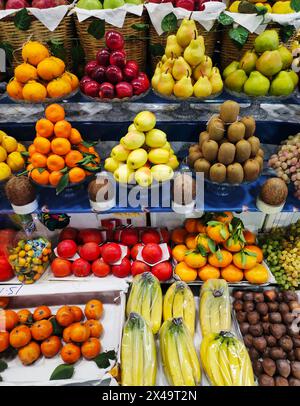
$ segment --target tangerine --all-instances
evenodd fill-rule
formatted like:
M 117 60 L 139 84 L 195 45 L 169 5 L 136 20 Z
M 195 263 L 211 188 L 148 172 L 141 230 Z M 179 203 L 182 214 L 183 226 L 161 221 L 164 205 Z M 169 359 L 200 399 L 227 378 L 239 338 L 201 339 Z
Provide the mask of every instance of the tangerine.
M 16 327 L 10 332 L 9 342 L 10 340 L 10 345 L 14 348 L 19 348 L 23 347 L 28 344 L 31 340 L 31 332 L 29 327 L 25 325 L 21 325 Z
M 78 162 L 82 160 L 83 159 L 83 155 L 79 151 L 75 150 L 72 150 L 66 155 L 65 160 L 67 166 L 73 168 L 76 166 L 77 166 Z
M 206 226 L 201 220 L 197 220 L 197 232 L 200 233 L 206 233 Z
M 204 281 L 211 279 L 219 279 L 220 277 L 220 272 L 218 268 L 213 266 L 209 264 L 204 265 L 206 266 L 201 267 L 198 271 L 198 275 L 201 280 Z
M 100 319 L 103 313 L 103 305 L 101 301 L 96 299 L 92 299 L 86 303 L 84 312 L 87 319 L 96 319 L 96 320 Z
M 50 173 L 49 178 L 49 182 L 52 186 L 57 187 L 63 175 L 60 171 L 54 171 Z
M 56 154 L 51 154 L 47 159 L 47 166 L 50 171 L 59 171 L 65 167 L 65 160 L 60 156 Z
M 265 283 L 268 281 L 269 277 L 267 269 L 261 264 L 256 264 L 254 267 L 249 270 L 245 270 L 245 277 L 248 282 L 255 284 L 260 284 Z
M 34 168 L 45 168 L 47 164 L 47 157 L 44 155 L 38 152 L 34 152 L 36 153 L 33 153 L 30 160 L 31 160 L 31 164 L 32 164 Z
M 176 244 L 184 244 L 185 242 L 185 238 L 186 238 L 188 233 L 185 228 L 177 228 L 173 230 L 171 234 L 171 240 Z
M 0 331 L 0 353 L 6 350 L 9 346 L 9 341 L 10 333 L 7 331 Z
M 40 170 L 36 168 L 32 170 L 30 175 L 33 180 L 37 183 L 41 185 L 47 185 L 49 182 L 49 172 L 46 170 L 41 171 L 43 172 L 38 171 Z
M 51 148 L 51 144 L 49 140 L 48 139 L 41 136 L 37 136 L 34 140 L 34 142 L 33 143 L 36 149 L 36 151 L 42 154 L 47 154 L 50 152 Z
M 22 92 L 23 98 L 28 101 L 33 102 L 42 102 L 46 99 L 47 95 L 47 91 L 45 86 L 35 81 L 30 81 L 24 85 Z
M 224 268 L 231 264 L 232 260 L 232 254 L 228 251 L 223 249 L 219 249 L 214 253 L 209 254 L 208 259 L 209 264 L 215 267 L 219 268 Z
M 85 325 L 90 328 L 90 337 L 94 337 L 99 338 L 103 332 L 103 327 L 99 320 L 90 319 L 85 322 Z
M 184 260 L 185 255 L 188 250 L 188 248 L 183 244 L 179 244 L 175 246 L 172 251 L 172 257 L 178 262 L 180 262 Z
M 7 297 L 0 297 L 0 308 L 4 309 L 8 306 L 9 302 L 9 298 Z
M 184 223 L 184 226 L 188 233 L 197 233 L 197 219 L 189 218 L 190 219 L 186 219 Z
M 42 61 L 38 63 L 37 68 L 37 72 L 38 76 L 44 80 L 49 82 L 58 77 L 63 73 L 64 69 L 57 61 L 55 57 L 47 57 L 42 60 Z
M 257 263 L 261 263 L 263 260 L 263 252 L 258 246 L 254 245 L 247 245 L 246 247 L 245 245 L 245 250 L 252 252 L 256 254 L 256 259 Z
M 207 227 L 206 230 L 208 236 L 214 241 L 218 244 L 221 243 L 225 242 L 229 237 L 230 236 L 229 231 L 227 225 L 221 222 L 209 222 Z
M 232 264 L 229 265 L 221 270 L 221 274 L 223 279 L 224 279 L 228 282 L 237 282 L 241 281 L 244 277 L 244 273 L 238 268 Z
M 32 316 L 31 312 L 27 309 L 22 309 L 17 312 L 17 314 L 19 319 L 19 323 L 21 324 L 25 324 L 29 323 L 29 319 L 30 320 Z
M 63 79 L 67 81 L 71 86 L 72 90 L 76 90 L 77 89 L 79 85 L 79 81 L 77 77 L 77 76 L 70 72 L 66 71 L 61 77 L 61 79 Z
M 80 322 L 84 317 L 84 316 L 83 312 L 79 306 L 71 306 L 71 312 L 73 313 L 74 317 L 74 321 L 76 322 Z
M 197 277 L 197 271 L 193 268 L 189 267 L 185 262 L 179 262 L 175 267 L 175 272 L 181 280 L 186 282 L 190 282 L 194 281 Z
M 90 360 L 96 357 L 100 353 L 101 349 L 101 345 L 99 339 L 95 338 L 96 337 L 91 337 L 85 342 L 83 344 L 81 348 L 81 352 L 84 358 L 88 360 Z
M 19 358 L 23 364 L 24 365 L 29 365 L 36 361 L 39 357 L 41 352 L 40 347 L 36 342 L 32 341 L 30 343 L 23 347 L 19 349 L 18 354 Z
M 14 75 L 15 79 L 24 84 L 31 80 L 34 80 L 38 79 L 37 69 L 33 66 L 29 64 L 24 62 L 16 67 L 14 71 Z
M 31 327 L 31 332 L 33 339 L 34 339 L 38 341 L 42 341 L 46 339 L 52 335 L 53 331 L 53 327 L 52 323 L 49 320 L 43 319 L 39 321 L 36 321 Z
M 211 240 L 209 238 L 206 234 L 202 233 L 196 237 L 197 247 L 200 251 L 204 253 L 204 252 L 209 253 L 211 252 L 209 245 L 209 243 L 213 244 L 214 246 L 214 242 Z
M 67 138 L 71 135 L 71 131 L 72 127 L 70 123 L 68 121 L 64 120 L 59 120 L 61 121 L 56 122 L 54 126 L 54 132 L 56 137 Z
M 24 46 L 23 44 L 22 53 L 22 57 L 25 62 L 29 62 L 32 65 L 36 66 L 44 59 L 48 57 L 49 57 L 49 52 L 47 48 L 42 44 L 36 41 L 28 41 Z
M 229 237 L 229 239 L 223 243 L 224 248 L 231 252 L 237 252 L 241 251 L 244 247 L 244 243 L 242 241 L 238 240 L 235 241 L 233 237 Z
M 50 81 L 47 86 L 47 92 L 49 97 L 52 98 L 56 98 L 66 96 L 72 92 L 72 88 L 70 83 L 63 79 L 59 78 Z
M 41 351 L 43 355 L 47 358 L 51 358 L 53 357 L 60 351 L 61 347 L 61 341 L 58 336 L 53 335 L 44 340 L 41 344 Z
M 256 235 L 252 232 L 248 230 L 244 230 L 243 233 L 244 237 L 246 241 L 247 245 L 254 245 L 256 242 Z
M 12 81 L 11 79 L 7 85 L 6 90 L 9 96 L 12 98 L 20 100 L 23 99 L 23 84 L 18 81 L 17 79 L 13 78 Z
M 203 256 L 199 253 L 194 251 L 194 252 L 189 253 L 186 255 L 185 256 L 184 261 L 189 267 L 197 269 L 202 267 L 206 264 L 207 260 L 205 256 Z
M 39 321 L 45 319 L 47 319 L 51 317 L 51 310 L 48 306 L 44 305 L 38 307 L 34 310 L 33 317 L 34 321 Z
M 195 233 L 190 233 L 192 234 L 188 234 L 185 239 L 185 244 L 188 248 L 189 249 L 196 249 L 197 245 L 197 234 Z
M 56 319 L 59 324 L 64 327 L 66 327 L 70 325 L 74 322 L 74 315 L 71 309 L 71 307 L 66 305 L 67 306 L 63 306 L 57 311 L 56 315 Z
M 54 138 L 51 143 L 51 149 L 54 154 L 60 155 L 62 156 L 67 154 L 71 149 L 71 145 L 68 139 L 59 137 L 58 138 Z
M 83 323 L 77 322 L 72 325 L 72 328 L 70 332 L 70 337 L 73 342 L 80 343 L 85 342 L 90 336 L 90 330 L 88 326 L 87 326 Z
M 69 179 L 70 183 L 78 183 L 84 180 L 86 176 L 86 175 L 85 171 L 81 168 L 77 167 L 73 167 L 69 172 Z
M 70 141 L 72 145 L 76 145 L 80 144 L 83 140 L 81 135 L 79 131 L 77 129 L 73 128 L 71 130 L 70 138 L 69 136 L 69 141 Z
M 46 118 L 41 118 L 43 119 L 39 119 L 36 123 L 35 129 L 37 133 L 39 136 L 48 138 L 52 136 L 53 134 L 53 132 L 54 126 L 52 122 Z
M 46 107 L 45 111 L 45 115 L 48 120 L 49 120 L 53 123 L 55 123 L 59 121 L 64 120 L 65 116 L 65 111 L 63 107 L 58 104 L 54 103 Z
M 28 148 L 28 152 L 30 157 L 36 152 L 37 152 L 35 147 L 34 144 L 31 144 Z
M 248 270 L 249 269 L 253 268 L 257 263 L 257 255 L 251 251 L 245 249 L 233 255 L 233 261 L 234 265 L 240 269 Z
M 232 212 L 226 211 L 225 212 L 219 213 L 215 216 L 215 220 L 223 223 L 228 224 L 232 221 L 233 217 L 233 216 Z
M 61 357 L 64 362 L 68 364 L 72 364 L 76 362 L 80 359 L 81 353 L 80 349 L 77 345 L 70 343 L 69 343 L 64 346 L 63 347 L 60 353 Z

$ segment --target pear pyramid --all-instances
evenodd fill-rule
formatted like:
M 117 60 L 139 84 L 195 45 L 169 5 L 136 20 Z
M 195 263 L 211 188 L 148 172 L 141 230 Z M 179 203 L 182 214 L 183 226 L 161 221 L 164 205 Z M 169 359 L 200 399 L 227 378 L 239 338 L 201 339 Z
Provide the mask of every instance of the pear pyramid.
M 205 54 L 205 45 L 203 36 L 198 34 L 195 21 L 185 18 L 178 29 L 176 35 L 169 35 L 166 42 L 165 53 L 157 65 L 151 82 L 153 89 L 163 96 L 174 96 L 178 98 L 185 99 L 191 97 L 206 98 L 219 93 L 223 88 L 223 83 L 221 75 L 218 68 L 213 66 L 212 59 Z

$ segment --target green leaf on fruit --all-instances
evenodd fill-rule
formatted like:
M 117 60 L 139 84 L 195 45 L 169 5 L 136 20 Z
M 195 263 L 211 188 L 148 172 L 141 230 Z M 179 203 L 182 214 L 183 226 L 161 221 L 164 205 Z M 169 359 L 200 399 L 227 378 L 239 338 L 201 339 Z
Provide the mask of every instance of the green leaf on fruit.
M 10 43 L 4 42 L 0 42 L 0 48 L 1 48 L 5 51 L 6 57 L 6 59 L 9 65 L 11 65 L 13 60 L 13 48 Z
M 155 57 L 159 57 L 163 55 L 164 53 L 164 47 L 160 44 L 150 44 L 150 51 L 151 55 Z
M 56 189 L 56 194 L 58 195 L 68 186 L 69 182 L 69 175 L 70 174 L 66 173 L 61 178 Z
M 232 17 L 228 15 L 223 12 L 219 15 L 219 16 L 218 20 L 220 24 L 224 25 L 222 26 L 227 26 L 232 24 L 233 22 L 234 21 Z
M 63 329 L 62 326 L 59 325 L 55 317 L 52 317 L 50 320 L 51 323 L 53 328 L 53 335 L 57 336 L 62 337 L 63 333 Z
M 246 264 L 246 255 L 244 251 L 242 252 L 241 253 L 241 260 L 242 266 L 245 266 Z
M 297 12 L 299 12 L 300 10 L 300 0 L 291 0 L 291 1 L 290 5 L 293 10 Z
M 257 15 L 265 15 L 268 11 L 268 9 L 264 6 L 255 6 L 257 11 Z
M 104 20 L 94 19 L 90 24 L 87 31 L 91 35 L 95 38 L 99 40 L 104 37 L 105 31 L 105 22 Z
M 214 241 L 212 239 L 208 238 L 207 241 L 208 242 L 208 246 L 211 252 L 214 253 L 216 252 L 216 245 Z
M 281 26 L 279 33 L 281 40 L 283 43 L 287 43 L 292 36 L 294 35 L 295 31 L 295 27 L 290 25 L 284 25 L 286 26 Z
M 216 256 L 219 262 L 222 262 L 223 258 L 223 257 L 222 253 L 220 249 L 219 248 L 216 252 Z
M 205 248 L 202 244 L 199 243 L 197 246 L 197 250 L 201 255 L 205 257 L 206 255 L 207 257 L 207 252 Z
M 31 22 L 31 18 L 26 8 L 23 8 L 23 9 L 17 12 L 14 18 L 14 24 L 19 30 L 26 31 L 30 28 Z
M 2 372 L 8 368 L 8 366 L 6 362 L 2 360 L 0 360 L 0 372 Z
M 247 1 L 242 0 L 238 7 L 238 11 L 239 13 L 252 14 L 256 14 L 257 12 L 256 8 L 254 4 Z
M 38 171 L 41 175 L 45 170 L 45 168 L 37 168 Z
M 241 26 L 236 27 L 238 28 L 231 28 L 229 32 L 229 36 L 239 48 L 242 48 L 246 42 L 248 38 L 249 32 L 247 29 Z
M 225 228 L 226 227 L 221 227 L 220 232 L 221 237 L 224 239 L 228 238 L 227 237 L 227 232 Z
M 63 41 L 53 39 L 47 42 L 49 48 L 52 55 L 63 60 L 64 61 L 66 61 L 66 49 L 65 49 Z
M 74 366 L 66 364 L 62 364 L 58 366 L 57 366 L 50 376 L 50 380 L 57 380 L 68 379 L 72 378 L 72 377 L 74 373 Z
M 140 31 L 147 31 L 149 27 L 149 24 L 139 23 L 134 23 L 136 24 L 132 24 L 131 27 L 132 28 L 135 30 Z
M 96 366 L 101 369 L 105 369 L 109 367 L 110 365 L 110 360 L 116 360 L 116 354 L 114 350 L 110 351 L 108 351 L 100 354 L 92 360 L 98 365 Z
M 177 19 L 176 15 L 172 12 L 170 13 L 164 17 L 161 23 L 161 27 L 163 31 L 169 33 L 177 30 Z
M 245 255 L 252 257 L 257 257 L 257 254 L 253 252 L 249 251 L 244 251 Z
M 84 147 L 89 148 L 94 146 L 97 145 L 98 141 L 82 141 L 82 143 L 81 143 Z

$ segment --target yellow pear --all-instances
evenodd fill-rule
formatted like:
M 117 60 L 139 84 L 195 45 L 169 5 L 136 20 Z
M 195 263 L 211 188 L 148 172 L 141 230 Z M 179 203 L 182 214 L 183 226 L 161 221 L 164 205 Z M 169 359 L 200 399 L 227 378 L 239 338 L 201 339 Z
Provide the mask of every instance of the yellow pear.
M 175 83 L 173 78 L 170 72 L 167 70 L 166 72 L 162 72 L 160 76 L 160 79 L 157 86 L 157 90 L 160 94 L 168 96 L 172 95 L 173 91 L 173 88 Z
M 213 64 L 211 59 L 209 56 L 205 56 L 204 60 L 198 65 L 194 68 L 193 73 L 193 77 L 196 81 L 200 78 L 199 77 L 203 75 L 210 76 L 212 70 Z
M 162 74 L 164 72 L 169 71 L 171 72 L 172 70 L 176 59 L 172 57 L 170 58 L 168 58 L 164 63 L 161 68 L 161 69 Z
M 161 65 L 156 67 L 154 74 L 151 80 L 151 84 L 154 89 L 157 90 L 157 86 L 160 79 L 161 73 L 161 69 L 162 65 L 160 61 L 160 63 Z
M 193 39 L 185 50 L 184 53 L 184 59 L 185 59 L 187 63 L 194 67 L 198 65 L 204 60 L 205 56 L 205 49 L 204 40 L 202 36 L 198 36 L 197 38 L 195 34 L 195 38 L 196 39 Z
M 190 20 L 185 18 L 186 19 L 183 19 L 179 28 L 176 34 L 177 43 L 182 47 L 185 48 L 189 45 L 192 39 L 194 39 L 195 32 L 196 32 L 198 36 L 196 25 L 194 20 Z
M 186 76 L 187 72 L 188 72 L 189 77 L 191 75 L 192 71 L 189 65 L 184 59 L 183 57 L 180 57 L 175 60 L 172 71 L 172 75 L 174 79 L 179 81 L 181 78 Z
M 193 94 L 193 86 L 192 81 L 189 75 L 189 72 L 187 72 L 186 76 L 182 77 L 180 80 L 175 83 L 173 90 L 174 95 L 177 97 L 184 98 L 188 98 L 192 96 Z
M 209 78 L 212 88 L 212 94 L 218 93 L 222 91 L 223 87 L 223 83 L 222 78 L 220 74 L 219 69 L 216 67 L 215 66 L 212 70 L 212 72 Z
M 198 79 L 198 80 L 194 85 L 194 95 L 199 98 L 202 98 L 210 96 L 212 92 L 212 86 L 208 78 L 209 77 L 203 76 Z
M 183 52 L 183 48 L 178 44 L 176 39 L 176 35 L 169 35 L 167 38 L 166 48 L 165 49 L 165 53 L 168 58 L 173 57 L 177 57 L 181 56 Z

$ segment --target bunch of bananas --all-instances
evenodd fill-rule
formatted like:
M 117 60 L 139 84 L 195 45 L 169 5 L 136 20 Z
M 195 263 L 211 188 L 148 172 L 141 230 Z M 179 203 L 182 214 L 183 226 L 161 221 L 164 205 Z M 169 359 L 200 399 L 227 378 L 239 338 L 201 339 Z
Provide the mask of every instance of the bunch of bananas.
M 229 292 L 227 282 L 222 279 L 210 279 L 203 284 L 200 295 L 200 308 L 199 312 L 200 316 L 200 323 L 203 337 L 211 333 L 218 333 L 222 331 L 230 330 L 231 326 L 231 309 Z
M 190 288 L 186 283 L 181 281 L 177 281 L 170 286 L 167 291 L 164 297 L 163 308 L 163 315 L 164 321 L 175 318 L 182 318 L 185 324 L 189 330 L 192 336 L 194 336 L 195 328 L 195 303 L 193 294 Z
M 138 313 L 130 313 L 129 317 L 124 327 L 122 340 L 121 353 L 121 380 L 122 386 L 154 386 L 156 381 L 157 366 L 156 353 L 156 349 L 153 334 L 147 322 Z
M 164 322 L 161 328 L 159 337 L 160 339 L 160 348 L 164 370 L 169 382 L 173 386 L 195 386 L 200 384 L 201 376 L 200 364 L 194 347 L 193 340 L 189 330 L 184 323 L 182 318 L 175 318 Z
M 239 340 L 230 332 L 222 332 L 220 333 L 211 333 L 204 337 L 202 341 L 200 351 L 201 361 L 205 371 L 212 384 L 215 386 L 254 386 L 254 377 L 251 362 L 246 348 L 243 343 Z
M 130 293 L 127 304 L 126 312 L 127 316 L 132 312 L 139 314 L 148 322 L 151 327 L 153 334 L 155 334 L 160 330 L 162 315 L 162 293 L 159 280 L 150 272 L 145 272 L 134 277 Z

